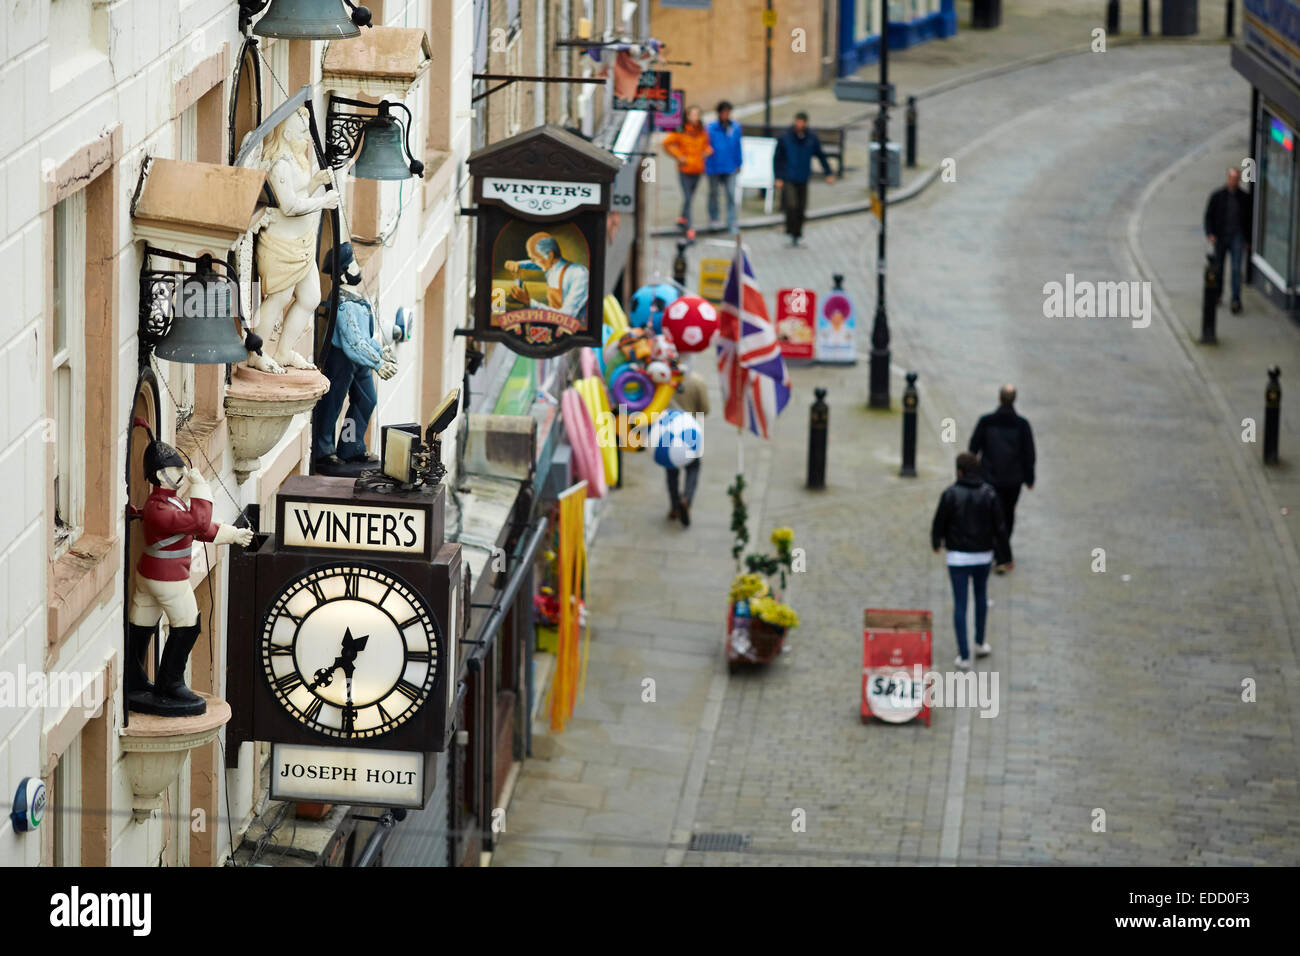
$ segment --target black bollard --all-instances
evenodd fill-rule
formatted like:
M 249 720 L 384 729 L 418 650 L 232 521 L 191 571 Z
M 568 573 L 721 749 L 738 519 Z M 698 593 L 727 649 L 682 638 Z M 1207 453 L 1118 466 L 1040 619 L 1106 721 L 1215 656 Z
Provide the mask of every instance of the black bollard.
M 807 488 L 812 489 L 825 489 L 825 478 L 829 417 L 829 409 L 825 401 L 827 391 L 824 387 L 814 388 L 815 400 L 810 410 L 809 440 L 807 474 Z
M 1265 394 L 1265 412 L 1263 457 L 1265 465 L 1278 465 L 1279 457 L 1280 410 L 1282 393 L 1280 382 L 1280 366 L 1268 369 L 1269 381 Z
M 1217 344 L 1216 329 L 1216 316 L 1222 278 L 1220 270 L 1216 266 L 1214 255 L 1207 255 L 1207 262 L 1204 270 L 1201 344 Z
M 1145 37 L 1150 37 L 1150 4 L 1149 0 L 1142 0 L 1141 9 L 1141 35 Z
M 687 242 L 678 242 L 676 245 L 677 253 L 673 263 L 673 279 L 680 287 L 685 288 L 687 269 L 687 262 L 685 254 L 688 244 Z
M 915 461 L 917 433 L 917 408 L 919 399 L 915 384 L 918 376 L 917 372 L 907 372 L 906 377 L 906 384 L 903 395 L 902 444 L 902 465 L 899 473 L 900 477 L 916 477 Z
M 917 144 L 917 119 L 916 96 L 909 96 L 906 111 L 906 168 L 915 168 L 916 164 Z
M 1231 39 L 1234 35 L 1235 7 L 1234 0 L 1227 0 L 1225 10 L 1225 36 Z
M 1120 32 L 1120 7 L 1119 0 L 1108 0 L 1106 11 L 1106 33 L 1109 35 L 1118 35 Z

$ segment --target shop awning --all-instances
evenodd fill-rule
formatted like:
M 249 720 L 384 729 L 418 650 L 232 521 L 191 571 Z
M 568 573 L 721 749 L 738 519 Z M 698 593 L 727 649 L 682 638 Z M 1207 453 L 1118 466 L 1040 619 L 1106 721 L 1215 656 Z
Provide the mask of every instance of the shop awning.
M 610 143 L 609 150 L 624 161 L 612 185 L 611 214 L 618 213 L 618 228 L 610 238 L 606 253 L 605 294 L 613 293 L 626 262 L 640 226 L 638 214 L 637 197 L 642 155 L 651 125 L 649 112 L 642 110 L 631 110 L 621 114 L 622 122 L 609 128 L 601 139 Z
M 135 238 L 155 247 L 196 257 L 206 254 L 222 259 L 243 235 L 256 227 L 265 210 L 260 201 L 265 181 L 265 171 L 224 165 L 154 158 L 146 165 L 132 213 Z
M 1260 54 L 1239 44 L 1234 44 L 1231 49 L 1230 63 L 1233 69 L 1245 78 L 1267 99 L 1300 122 L 1300 86 L 1293 82 Z
M 322 66 L 323 85 L 327 88 L 343 91 L 359 91 L 367 96 L 404 95 L 428 69 L 431 59 L 430 45 L 425 30 L 417 27 L 377 26 L 362 32 L 359 38 L 332 41 L 327 44 Z

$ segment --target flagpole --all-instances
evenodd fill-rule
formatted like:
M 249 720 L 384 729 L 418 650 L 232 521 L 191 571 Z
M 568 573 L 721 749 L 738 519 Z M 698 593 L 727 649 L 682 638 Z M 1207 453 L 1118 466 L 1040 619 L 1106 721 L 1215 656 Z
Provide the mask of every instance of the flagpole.
M 735 361 L 733 365 L 732 394 L 742 396 L 740 405 L 741 411 L 736 424 L 737 432 L 737 475 L 743 475 L 744 469 L 743 447 L 743 384 L 745 376 L 741 375 L 740 359 L 744 309 L 744 276 L 741 232 L 737 229 L 733 269 L 737 284 L 737 308 L 735 338 Z

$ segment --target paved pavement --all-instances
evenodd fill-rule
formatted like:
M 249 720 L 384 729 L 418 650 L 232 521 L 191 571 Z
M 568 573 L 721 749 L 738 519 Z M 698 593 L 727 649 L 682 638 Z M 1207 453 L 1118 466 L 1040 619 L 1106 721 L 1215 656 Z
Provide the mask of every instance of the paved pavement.
M 566 735 L 536 738 L 538 756 L 524 767 L 495 864 L 648 863 L 725 864 L 996 863 L 1291 863 L 1300 858 L 1297 571 L 1291 468 L 1264 473 L 1256 447 L 1240 442 L 1240 417 L 1257 411 L 1263 366 L 1300 353 L 1298 330 L 1248 292 L 1244 317 L 1222 316 L 1217 352 L 1188 344 L 1199 301 L 1198 223 L 1205 196 L 1233 152 L 1248 94 L 1222 47 L 1163 44 L 1059 61 L 936 96 L 966 126 L 957 177 L 890 213 L 889 304 L 895 363 L 920 371 L 922 425 L 917 479 L 896 478 L 899 414 L 865 411 L 866 367 L 795 369 L 795 397 L 770 445 L 746 440 L 756 542 L 776 524 L 792 525 L 810 563 L 788 593 L 804 619 L 782 660 L 727 680 L 720 661 L 722 598 L 731 571 L 726 524 L 732 438 L 711 428 L 693 528 L 666 526 L 659 469 L 636 459 L 593 550 L 593 656 L 586 697 Z M 953 418 L 962 445 L 1003 379 L 1016 380 L 1039 440 L 1040 479 L 1017 511 L 1017 571 L 992 582 L 989 638 L 996 652 L 978 670 L 999 677 L 999 715 L 986 720 L 970 709 L 937 710 L 931 727 L 862 725 L 856 720 L 863 606 L 933 608 L 937 667 L 946 667 L 954 651 L 945 570 L 926 542 L 929 515 L 959 446 L 942 442 L 941 423 Z M 786 251 L 776 229 L 747 235 L 761 286 L 824 285 L 831 272 L 844 272 L 860 307 L 863 356 L 874 298 L 874 221 L 859 215 L 811 224 L 807 251 Z M 1089 281 L 1151 280 L 1158 305 L 1146 329 L 1128 319 L 1045 319 L 1043 285 L 1070 274 Z M 827 491 L 802 490 L 807 407 L 816 384 L 830 388 L 832 441 Z M 745 853 L 683 852 L 687 833 L 749 834 Z M 658 702 L 640 703 L 642 678 L 656 678 Z M 1106 549 L 1106 573 L 1091 571 L 1096 547 Z M 1256 703 L 1241 701 L 1244 680 L 1256 682 Z M 806 832 L 791 828 L 796 810 L 807 814 Z M 1283 451 L 1300 447 L 1288 429 Z

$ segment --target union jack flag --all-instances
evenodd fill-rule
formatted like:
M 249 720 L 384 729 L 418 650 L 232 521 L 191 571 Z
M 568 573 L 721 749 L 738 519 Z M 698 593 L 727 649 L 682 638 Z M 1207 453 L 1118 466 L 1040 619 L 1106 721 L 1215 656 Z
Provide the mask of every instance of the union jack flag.
M 716 345 L 719 375 L 724 401 L 724 416 L 727 422 L 749 430 L 765 439 L 769 438 L 769 427 L 789 401 L 791 393 L 790 383 L 774 327 L 769 318 L 763 295 L 756 282 L 747 256 L 738 248 L 726 285 L 720 312 L 720 325 Z M 740 328 L 739 343 L 737 333 L 737 323 Z

